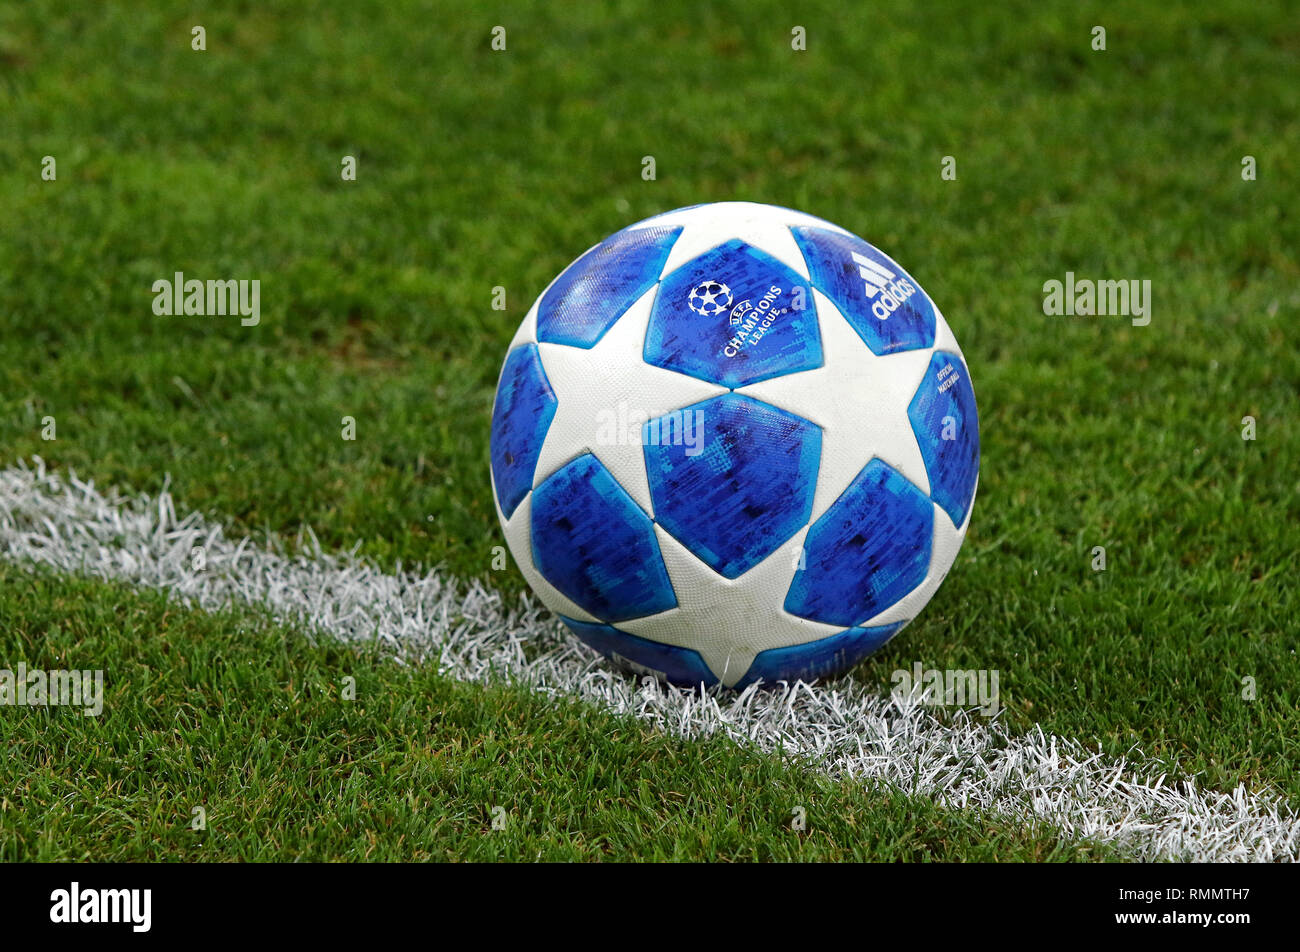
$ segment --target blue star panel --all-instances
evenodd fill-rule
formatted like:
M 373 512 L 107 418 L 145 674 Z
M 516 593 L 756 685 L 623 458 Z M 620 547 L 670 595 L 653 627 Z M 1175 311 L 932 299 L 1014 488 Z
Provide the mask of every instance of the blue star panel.
M 534 490 L 531 539 L 536 569 L 557 589 L 594 616 L 604 620 L 619 621 L 662 612 L 677 605 L 649 517 L 592 454 L 584 454 L 547 478 Z
M 611 236 L 570 265 L 545 293 L 539 305 L 537 317 L 537 336 L 539 341 L 591 348 L 628 309 L 657 282 L 664 264 L 682 228 L 648 227 L 636 229 L 625 229 Z
M 814 285 L 834 303 L 874 354 L 881 355 L 933 346 L 936 323 L 933 304 L 915 279 L 867 242 L 854 236 L 816 227 L 796 227 L 791 229 L 808 265 Z
M 911 402 L 908 413 L 922 453 L 931 487 L 930 494 L 934 501 L 945 510 L 956 526 L 962 525 L 974 495 L 978 473 L 980 454 L 977 410 L 968 371 L 961 358 L 954 354 L 936 351 L 921 384 Z
M 698 429 L 697 439 L 670 442 L 663 437 L 674 430 L 664 419 L 649 422 L 643 427 L 648 478 L 657 521 L 701 560 L 727 578 L 735 578 L 767 557 L 808 522 L 820 461 L 821 429 L 807 420 L 748 397 L 728 394 L 683 409 L 679 421 Z M 658 443 L 650 436 L 657 431 Z
M 794 615 L 834 625 L 857 626 L 895 603 L 924 580 L 930 563 L 934 513 L 932 501 L 908 480 L 878 458 L 872 460 L 828 510 L 811 527 L 805 542 L 806 567 L 796 573 L 785 601 L 785 609 Z
M 490 439 L 490 458 L 499 505 L 508 519 L 530 490 L 542 444 L 557 408 L 557 400 L 543 369 L 536 345 L 529 344 L 515 348 L 507 355 L 494 403 Z
M 736 238 L 692 259 L 666 277 L 657 292 L 647 332 L 644 357 L 648 363 L 734 389 L 769 378 L 822 366 L 822 351 L 815 307 L 808 282 L 776 259 Z M 721 296 L 707 290 L 707 300 L 699 292 L 716 287 L 726 289 Z

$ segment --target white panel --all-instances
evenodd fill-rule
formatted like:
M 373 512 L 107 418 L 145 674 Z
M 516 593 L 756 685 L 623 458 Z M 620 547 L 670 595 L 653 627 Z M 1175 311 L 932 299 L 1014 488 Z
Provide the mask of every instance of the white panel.
M 738 239 L 780 261 L 805 280 L 809 278 L 808 268 L 791 232 L 785 226 L 741 219 L 721 218 L 687 226 L 673 247 L 661 275 L 666 276 L 700 255 L 732 239 Z
M 955 353 L 965 361 L 964 356 L 951 329 L 936 304 L 934 309 L 936 318 L 936 328 L 934 350 Z
M 715 675 L 730 687 L 744 675 L 760 651 L 800 644 L 837 634 L 844 629 L 798 618 L 784 611 L 783 603 L 798 564 L 807 526 L 762 562 L 734 580 L 717 574 L 657 524 L 658 543 L 678 601 L 678 607 L 656 615 L 619 623 L 618 628 L 655 641 L 696 650 Z
M 880 357 L 873 354 L 830 300 L 814 290 L 824 357 L 823 367 L 768 380 L 738 389 L 738 393 L 750 396 L 806 418 L 823 428 L 822 457 L 812 516 L 815 522 L 833 503 L 874 456 L 880 458 L 928 494 L 930 487 L 923 457 L 906 411 L 928 367 L 931 350 L 908 351 Z
M 712 217 L 746 218 L 761 222 L 780 224 L 789 227 L 820 227 L 847 234 L 845 229 L 829 221 L 792 209 L 768 204 L 749 202 L 717 202 L 670 211 L 641 221 L 630 227 L 638 228 L 651 226 L 658 227 L 690 224 Z

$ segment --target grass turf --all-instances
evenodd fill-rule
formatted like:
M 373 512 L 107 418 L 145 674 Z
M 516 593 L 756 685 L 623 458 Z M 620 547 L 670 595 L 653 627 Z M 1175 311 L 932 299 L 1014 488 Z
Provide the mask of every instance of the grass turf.
M 187 4 L 105 4 L 72 12 L 41 1 L 0 9 L 0 447 L 96 478 L 156 490 L 169 472 L 178 497 L 249 532 L 312 525 L 327 546 L 354 543 L 381 562 L 422 561 L 517 592 L 518 574 L 490 572 L 491 547 L 500 544 L 486 478 L 486 421 L 503 348 L 533 297 L 573 256 L 620 225 L 699 200 L 752 199 L 797 207 L 841 223 L 896 255 L 942 306 L 968 356 L 982 415 L 983 469 L 971 534 L 948 582 L 908 632 L 856 675 L 886 687 L 894 667 L 998 668 L 1009 717 L 1126 752 L 1133 744 L 1220 784 L 1272 785 L 1300 798 L 1297 555 L 1300 363 L 1287 330 L 1296 325 L 1297 186 L 1286 166 L 1300 139 L 1293 101 L 1300 28 L 1282 13 L 1242 1 L 1216 5 L 950 5 L 941 12 L 892 1 L 852 15 L 834 4 L 805 4 L 796 19 L 751 5 L 626 4 L 484 13 L 467 4 L 232 4 L 197 16 Z M 153 316 L 150 283 L 174 273 L 262 279 L 263 322 Z M 1068 271 L 1090 278 L 1150 278 L 1153 322 L 1043 316 L 1041 284 Z M 672 776 L 674 746 L 637 737 L 647 772 Z M 357 182 L 339 179 L 342 155 L 358 156 Z M 189 49 L 193 23 L 207 27 L 207 52 Z M 1108 571 L 1090 571 L 1092 546 L 1107 546 Z M 508 51 L 492 53 L 488 32 L 506 26 Z M 1107 25 L 1107 51 L 1090 50 L 1090 29 Z M 808 29 L 808 51 L 789 49 L 795 23 Z M 1258 181 L 1241 180 L 1241 156 L 1257 157 Z M 58 159 L 58 181 L 39 178 L 43 155 Z M 642 155 L 656 156 L 658 180 L 641 180 Z M 956 157 L 957 181 L 940 179 L 941 156 Z M 356 417 L 357 440 L 340 440 L 341 417 Z M 1258 419 L 1259 439 L 1241 440 L 1243 416 Z M 45 415 L 56 417 L 57 441 L 40 438 Z M 507 311 L 490 309 L 495 286 L 506 287 Z M 567 734 L 565 751 L 581 757 L 582 737 Z M 1244 677 L 1255 678 L 1257 699 L 1242 699 Z
M 45 669 L 104 666 L 104 715 L 90 718 L 73 708 L 4 708 L 5 756 L 0 763 L 0 859 L 73 860 L 587 860 L 591 859 L 1080 861 L 1116 858 L 1107 846 L 1061 838 L 1053 828 L 936 807 L 931 801 L 876 787 L 836 783 L 770 755 L 755 755 L 721 739 L 684 744 L 580 703 L 501 686 L 484 689 L 439 677 L 432 667 L 401 667 L 375 649 L 312 642 L 303 632 L 277 627 L 253 612 L 209 614 L 179 606 L 164 594 L 58 578 L 0 565 L 0 648 Z M 796 806 L 805 811 L 806 829 L 791 829 Z M 195 806 L 205 810 L 205 829 L 192 829 Z M 344 678 L 354 678 L 355 700 L 343 699 Z M 492 827 L 497 806 L 505 827 Z

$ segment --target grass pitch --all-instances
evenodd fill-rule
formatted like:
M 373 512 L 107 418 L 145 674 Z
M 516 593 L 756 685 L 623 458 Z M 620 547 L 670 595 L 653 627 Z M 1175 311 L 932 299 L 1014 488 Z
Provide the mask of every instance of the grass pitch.
M 1300 801 L 1300 601 L 1294 581 L 1300 559 L 1300 360 L 1295 351 L 1299 187 L 1288 169 L 1300 140 L 1293 104 L 1300 31 L 1293 19 L 1256 4 L 948 7 L 806 5 L 796 17 L 742 3 L 708 12 L 673 3 L 482 11 L 469 4 L 232 4 L 197 15 L 187 4 L 107 4 L 73 10 L 37 1 L 0 11 L 0 447 L 108 483 L 173 492 L 242 533 L 313 528 L 328 548 L 353 546 L 383 564 L 426 562 L 517 595 L 523 580 L 490 567 L 499 538 L 486 475 L 487 418 L 503 349 L 533 298 L 577 253 L 624 224 L 680 205 L 737 198 L 789 205 L 833 220 L 895 255 L 943 308 L 969 360 L 981 412 L 982 476 L 970 534 L 951 576 L 917 622 L 854 677 L 886 689 L 895 667 L 997 668 L 1009 719 L 1082 739 L 1120 757 L 1134 746 L 1216 786 L 1272 787 Z M 202 616 L 114 586 L 0 570 L 1 666 L 41 662 L 132 672 L 132 702 L 102 721 L 3 707 L 0 823 L 6 858 L 448 856 L 1091 858 L 1106 851 L 937 809 L 884 792 L 840 789 L 722 744 L 684 745 L 515 691 L 470 689 L 236 617 Z M 262 322 L 153 315 L 151 283 L 174 274 L 262 280 Z M 1152 322 L 1043 315 L 1041 285 L 1066 275 L 1152 280 Z M 473 838 L 501 790 L 537 819 L 498 839 Z M 339 665 L 362 671 L 380 700 L 344 711 L 327 702 Z M 188 804 L 220 791 L 226 838 L 189 839 Z M 814 837 L 781 832 L 793 796 L 835 803 Z M 617 786 L 605 763 L 634 763 L 635 784 Z M 342 156 L 357 157 L 357 181 L 340 179 Z M 751 820 L 728 824 L 729 805 L 744 802 Z M 806 27 L 808 50 L 791 50 L 793 26 Z M 207 51 L 191 50 L 193 25 L 205 26 Z M 1095 24 L 1107 27 L 1107 50 L 1090 48 Z M 489 48 L 496 24 L 508 31 L 504 53 Z M 1093 546 L 1106 547 L 1107 571 L 1092 571 Z M 356 419 L 356 441 L 341 440 L 342 417 Z M 943 156 L 956 159 L 956 181 L 940 178 Z M 41 180 L 45 155 L 57 160 L 57 180 Z M 1255 158 L 1257 179 L 1242 180 L 1242 157 Z

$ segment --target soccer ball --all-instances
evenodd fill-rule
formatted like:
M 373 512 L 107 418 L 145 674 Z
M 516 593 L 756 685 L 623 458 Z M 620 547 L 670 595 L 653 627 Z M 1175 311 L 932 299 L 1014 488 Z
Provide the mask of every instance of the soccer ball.
M 677 684 L 733 687 L 836 675 L 878 649 L 921 611 L 949 571 L 966 532 L 979 473 L 978 422 L 970 375 L 948 324 L 919 284 L 891 258 L 844 229 L 797 211 L 751 203 L 717 203 L 680 209 L 628 226 L 586 252 L 552 282 L 530 309 L 507 352 L 493 408 L 490 457 L 494 498 L 511 553 L 537 596 L 584 642 L 625 668 Z

